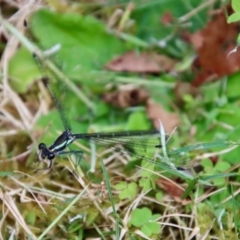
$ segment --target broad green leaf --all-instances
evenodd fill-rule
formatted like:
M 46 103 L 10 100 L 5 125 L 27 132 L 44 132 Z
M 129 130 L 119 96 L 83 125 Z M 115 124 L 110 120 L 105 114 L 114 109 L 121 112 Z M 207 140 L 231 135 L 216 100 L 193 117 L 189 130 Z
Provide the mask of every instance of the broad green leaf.
M 131 113 L 128 119 L 128 121 L 126 127 L 127 130 L 137 130 L 141 129 L 142 130 L 146 130 L 150 128 L 150 123 L 147 117 L 146 118 L 146 113 L 141 111 L 138 111 Z
M 232 7 L 235 12 L 240 12 L 240 1 L 238 0 L 232 0 Z
M 228 162 L 224 161 L 218 161 L 214 168 L 216 171 L 220 172 L 224 172 L 230 169 L 231 167 L 231 166 Z
M 238 126 L 240 122 L 240 114 L 239 107 L 237 104 L 227 103 L 229 104 L 225 104 L 218 116 L 218 120 L 221 122 L 224 122 L 234 127 L 235 126 L 232 131 L 228 131 L 226 134 L 230 140 L 237 140 L 239 139 L 238 135 L 240 132 L 240 130 Z
M 148 208 L 144 208 L 138 209 L 139 208 L 132 210 L 131 220 L 130 218 L 130 223 L 137 227 L 139 227 L 143 225 L 148 222 L 151 218 L 152 217 L 152 213 Z
M 72 13 L 70 14 L 62 14 L 50 11 L 46 9 L 42 9 L 34 14 L 31 23 L 31 29 L 40 46 L 44 49 L 49 49 L 57 44 L 61 44 L 61 49 L 53 58 L 56 64 L 60 66 L 63 72 L 74 79 L 81 79 L 82 72 L 86 72 L 103 68 L 104 64 L 110 60 L 115 56 L 126 50 L 124 43 L 106 31 L 105 26 L 99 21 L 93 17 L 89 16 L 83 16 Z
M 143 232 L 148 236 L 150 236 L 155 233 L 156 234 L 160 232 L 160 225 L 158 223 L 154 222 L 147 222 L 149 223 L 145 223 L 142 229 Z M 146 234 L 151 233 L 148 235 Z
M 12 80 L 11 81 L 11 85 L 14 90 L 19 93 L 25 93 L 28 89 L 30 85 L 31 84 L 32 84 L 34 79 L 41 77 L 41 74 L 37 65 L 34 60 L 32 56 L 25 48 L 20 48 L 16 53 L 11 59 L 9 63 L 9 74 Z
M 141 229 L 141 230 L 146 236 L 150 237 L 152 234 L 151 228 L 147 223 L 143 225 Z
M 136 195 L 137 191 L 137 187 L 138 187 L 136 183 L 135 182 L 131 182 L 133 183 L 128 184 L 128 188 L 129 196 L 132 200 Z
M 213 170 L 213 162 L 209 159 L 204 159 L 202 161 L 201 159 L 201 164 L 204 168 L 204 171 L 207 173 Z
M 191 54 L 192 55 L 188 55 L 184 57 L 181 61 L 182 62 L 178 62 L 174 67 L 174 71 L 175 70 L 179 72 L 182 72 L 187 70 L 190 69 L 194 60 L 194 56 Z
M 150 177 L 154 174 L 152 172 L 154 171 L 155 165 L 156 164 L 150 163 L 147 162 L 147 163 L 143 161 L 142 164 L 143 169 L 141 171 L 141 176 L 144 177 Z
M 37 217 L 35 211 L 33 210 L 28 210 L 30 211 L 26 212 L 26 216 L 25 216 L 27 221 L 30 225 L 34 225 Z
M 147 178 L 142 178 L 141 180 L 140 178 L 139 185 L 141 187 L 142 187 L 144 192 L 145 192 L 151 189 L 151 181 Z
M 137 192 L 137 184 L 133 182 L 129 184 L 125 183 L 126 184 L 122 183 L 119 187 L 119 183 L 117 186 L 117 190 L 121 190 L 121 194 L 120 192 L 119 197 L 121 199 L 132 199 L 136 196 Z M 115 187 L 116 189 L 116 186 Z
M 227 181 L 225 178 L 218 178 L 213 180 L 214 185 L 219 187 L 222 186 L 226 185 Z
M 127 183 L 125 182 L 121 182 L 117 184 L 113 187 L 117 190 L 122 190 L 126 188 L 127 187 Z
M 234 13 L 228 17 L 227 22 L 230 23 L 240 21 L 240 12 L 235 12 L 237 13 Z
M 240 72 L 239 71 L 233 74 L 228 77 L 228 82 L 226 88 L 226 95 L 231 98 L 238 97 L 240 96 L 239 87 L 238 89 L 239 85 Z
M 157 192 L 155 196 L 156 196 L 156 199 L 160 202 L 164 201 L 163 200 L 164 194 L 162 191 L 158 191 L 160 192 Z

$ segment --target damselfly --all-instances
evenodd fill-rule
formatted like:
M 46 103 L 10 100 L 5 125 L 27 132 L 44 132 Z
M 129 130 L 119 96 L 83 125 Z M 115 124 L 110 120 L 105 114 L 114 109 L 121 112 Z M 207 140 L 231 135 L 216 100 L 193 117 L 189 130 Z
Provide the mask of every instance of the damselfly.
M 126 149 L 124 151 L 133 154 L 141 158 L 147 158 L 141 154 L 146 154 L 150 148 L 155 151 L 161 147 L 160 141 L 159 130 L 139 131 L 132 131 L 112 132 L 86 133 L 72 133 L 69 123 L 64 113 L 64 109 L 50 86 L 49 81 L 45 76 L 43 79 L 45 85 L 48 89 L 57 108 L 64 126 L 65 130 L 54 142 L 50 147 L 47 147 L 45 143 L 40 143 L 38 147 L 40 160 L 44 160 L 46 159 L 50 161 L 49 168 L 51 168 L 54 157 L 57 155 L 69 154 L 74 153 L 75 155 L 79 154 L 79 159 L 80 161 L 83 153 L 81 150 L 77 151 L 64 151 L 68 146 L 76 140 L 79 139 L 87 141 L 92 141 L 98 144 L 103 145 L 112 146 L 116 150 L 122 151 L 122 149 L 118 146 L 120 145 Z M 33 57 L 37 58 L 36 53 Z
M 78 139 L 83 140 L 90 142 L 92 141 L 99 145 L 103 145 L 111 147 L 117 151 L 125 152 L 138 157 L 142 159 L 146 159 L 151 160 L 156 150 L 160 149 L 161 145 L 160 136 L 159 130 L 137 131 L 106 132 L 90 133 L 72 133 L 70 125 L 65 113 L 64 108 L 56 92 L 52 82 L 53 78 L 58 80 L 59 76 L 51 69 L 49 69 L 44 66 L 44 62 L 46 58 L 42 52 L 38 51 L 32 47 L 33 55 L 43 76 L 43 82 L 45 86 L 48 90 L 50 94 L 55 106 L 57 109 L 65 130 L 63 132 L 49 147 L 44 143 L 40 143 L 38 147 L 39 151 L 38 157 L 40 161 L 44 160 L 48 160 L 49 164 L 48 168 L 51 168 L 53 163 L 54 158 L 58 155 L 70 154 L 72 153 L 76 155 L 78 159 L 78 163 L 82 159 L 83 151 L 79 150 L 75 151 L 71 150 L 66 150 L 74 141 Z M 27 22 L 25 22 L 25 26 L 27 27 Z M 153 154 L 150 157 L 150 151 Z

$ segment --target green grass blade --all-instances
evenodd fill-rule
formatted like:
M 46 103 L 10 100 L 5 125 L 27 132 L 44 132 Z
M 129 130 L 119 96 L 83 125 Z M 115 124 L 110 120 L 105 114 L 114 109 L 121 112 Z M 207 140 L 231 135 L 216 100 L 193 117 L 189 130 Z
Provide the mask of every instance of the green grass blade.
M 116 211 L 114 203 L 113 195 L 111 190 L 111 186 L 108 176 L 107 171 L 104 164 L 103 165 L 103 161 L 101 159 L 101 164 L 102 168 L 105 181 L 108 192 L 109 198 L 112 206 L 114 217 L 115 215 L 116 223 L 116 239 L 119 239 L 120 234 L 119 221 L 119 217 Z
M 59 215 L 43 232 L 38 238 L 38 240 L 44 239 L 43 238 L 57 223 L 71 208 L 83 195 L 85 192 L 88 186 L 88 184 L 85 189 L 71 201 L 71 202 Z
M 193 180 L 188 183 L 188 185 L 187 189 L 186 189 L 181 197 L 181 199 L 185 199 L 187 196 L 191 195 L 191 192 L 192 190 L 195 186 L 199 180 L 199 177 L 195 177 Z

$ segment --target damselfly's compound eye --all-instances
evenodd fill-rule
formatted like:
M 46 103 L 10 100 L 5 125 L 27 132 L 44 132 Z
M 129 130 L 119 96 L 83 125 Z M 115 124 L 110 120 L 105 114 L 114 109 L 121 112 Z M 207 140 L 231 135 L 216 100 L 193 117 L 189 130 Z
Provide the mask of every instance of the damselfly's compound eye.
M 38 149 L 41 150 L 46 149 L 46 145 L 44 143 L 40 143 L 38 146 Z
M 55 156 L 55 154 L 51 152 L 49 152 L 48 157 L 49 160 L 53 160 Z

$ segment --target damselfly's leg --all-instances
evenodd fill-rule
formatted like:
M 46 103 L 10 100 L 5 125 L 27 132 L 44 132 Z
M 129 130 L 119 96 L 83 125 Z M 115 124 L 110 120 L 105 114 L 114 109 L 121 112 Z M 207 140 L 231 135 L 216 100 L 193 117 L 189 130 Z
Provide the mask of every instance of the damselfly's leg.
M 53 164 L 53 160 L 51 160 L 47 159 L 49 160 L 49 164 L 48 167 L 44 168 L 38 168 L 33 171 L 41 171 L 51 169 Z M 38 162 L 37 166 L 39 166 L 39 164 L 44 160 L 42 160 Z
M 56 153 L 55 156 L 58 155 L 63 155 L 74 154 L 74 155 L 76 159 L 76 162 L 75 167 L 76 169 L 78 165 L 79 165 L 83 155 L 83 151 L 73 150 L 69 150 L 71 151 L 64 151 Z M 53 164 L 53 159 L 46 159 L 49 160 L 49 164 L 47 168 L 35 169 L 35 171 L 46 170 L 51 169 Z M 40 163 L 40 162 L 44 160 L 44 159 L 40 161 L 39 160 L 38 166 Z

